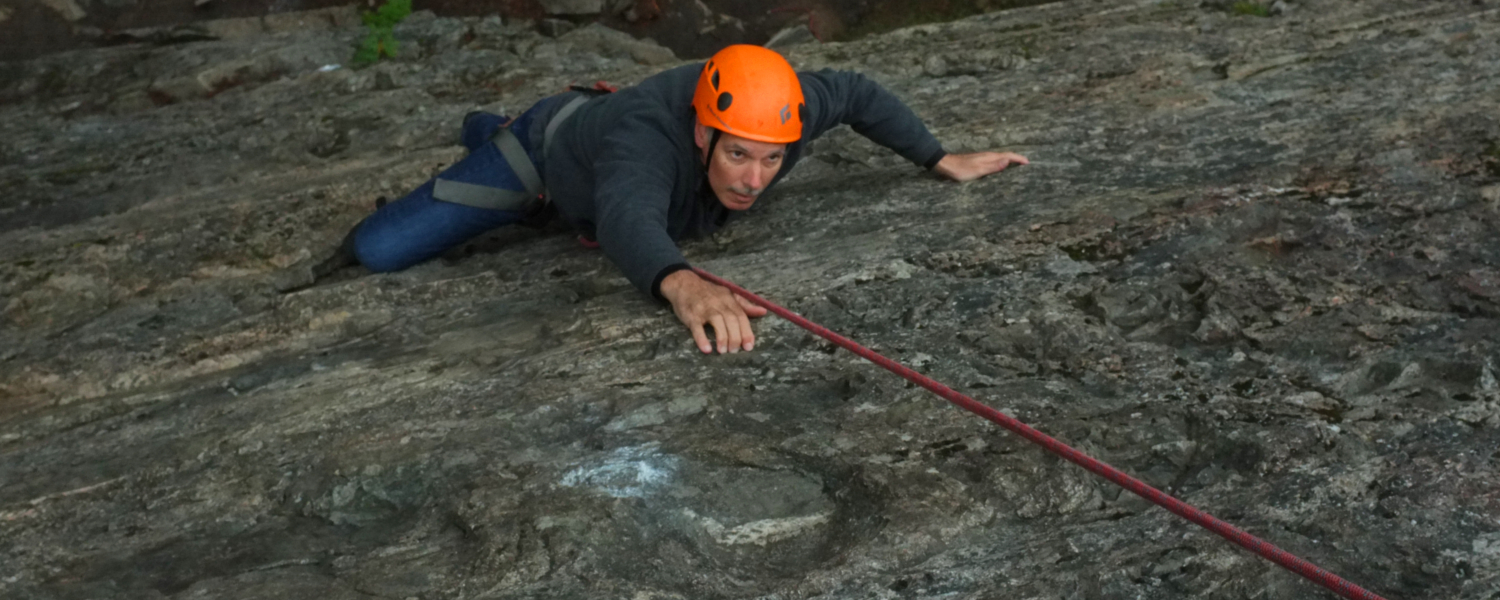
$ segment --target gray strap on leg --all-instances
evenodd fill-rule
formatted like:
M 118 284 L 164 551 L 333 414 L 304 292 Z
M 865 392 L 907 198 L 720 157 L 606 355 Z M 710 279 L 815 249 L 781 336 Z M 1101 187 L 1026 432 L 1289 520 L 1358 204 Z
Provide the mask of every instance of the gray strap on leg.
M 537 194 L 526 191 L 511 190 L 438 178 L 434 183 L 433 197 L 438 200 L 480 208 L 515 211 L 529 211 L 538 200 Z
M 500 130 L 494 139 L 494 143 L 503 157 L 528 191 L 534 196 L 540 195 L 544 192 L 543 181 L 519 140 L 508 127 Z

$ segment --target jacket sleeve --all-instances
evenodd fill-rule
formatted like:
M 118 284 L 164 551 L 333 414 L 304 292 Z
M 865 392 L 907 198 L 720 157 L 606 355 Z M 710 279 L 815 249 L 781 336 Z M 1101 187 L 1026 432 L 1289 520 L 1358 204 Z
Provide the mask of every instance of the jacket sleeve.
M 597 240 L 607 257 L 619 267 L 633 285 L 647 294 L 660 298 L 656 289 L 662 277 L 674 270 L 685 267 L 687 263 L 668 231 L 668 221 L 675 176 L 673 172 L 675 161 L 660 159 L 679 151 L 660 130 L 639 116 L 629 117 L 604 138 L 601 153 L 595 163 L 596 186 L 595 197 Z
M 909 160 L 930 169 L 945 155 L 940 143 L 913 112 L 888 90 L 859 73 L 825 69 L 815 72 L 806 72 L 799 74 L 808 110 L 804 123 L 804 139 L 811 140 L 841 124 L 848 124 L 856 132 Z

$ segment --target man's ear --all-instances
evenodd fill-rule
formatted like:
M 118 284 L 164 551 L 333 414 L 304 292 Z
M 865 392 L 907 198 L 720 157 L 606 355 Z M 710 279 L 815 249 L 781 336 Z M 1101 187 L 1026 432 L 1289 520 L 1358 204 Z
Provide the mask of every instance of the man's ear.
M 694 135 L 695 143 L 700 151 L 705 150 L 709 142 L 709 128 L 695 121 L 694 126 Z

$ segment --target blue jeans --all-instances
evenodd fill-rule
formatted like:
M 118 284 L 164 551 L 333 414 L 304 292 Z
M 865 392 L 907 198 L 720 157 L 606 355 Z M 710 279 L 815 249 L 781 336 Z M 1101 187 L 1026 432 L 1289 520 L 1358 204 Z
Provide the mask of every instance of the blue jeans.
M 359 262 L 372 271 L 385 272 L 401 270 L 430 259 L 486 231 L 523 220 L 527 215 L 521 212 L 479 208 L 433 199 L 434 180 L 429 180 L 405 196 L 380 208 L 359 224 L 354 235 L 354 253 Z M 471 114 L 464 121 L 461 140 L 471 153 L 438 175 L 444 179 L 512 190 L 524 190 L 524 185 L 511 169 L 496 147 L 488 142 L 506 120 L 503 116 L 480 112 Z M 553 96 L 540 101 L 509 125 L 540 171 L 539 149 L 530 148 L 528 133 L 541 106 L 567 97 Z

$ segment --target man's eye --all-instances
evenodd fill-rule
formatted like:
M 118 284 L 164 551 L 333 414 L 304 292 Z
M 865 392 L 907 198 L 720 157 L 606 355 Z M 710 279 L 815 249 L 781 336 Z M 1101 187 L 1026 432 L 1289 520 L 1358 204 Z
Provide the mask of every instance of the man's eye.
M 739 151 L 731 151 L 731 157 L 736 159 L 740 159 L 745 156 L 743 152 Z

